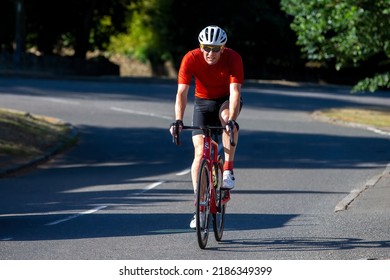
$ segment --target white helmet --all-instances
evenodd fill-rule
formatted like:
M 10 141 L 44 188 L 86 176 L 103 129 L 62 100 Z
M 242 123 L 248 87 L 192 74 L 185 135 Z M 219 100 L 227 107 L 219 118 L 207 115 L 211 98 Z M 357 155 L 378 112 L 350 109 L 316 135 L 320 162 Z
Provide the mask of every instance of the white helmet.
M 222 46 L 226 44 L 227 40 L 227 36 L 224 30 L 217 26 L 208 26 L 202 30 L 199 35 L 198 39 L 200 44 L 207 45 L 213 45 Z

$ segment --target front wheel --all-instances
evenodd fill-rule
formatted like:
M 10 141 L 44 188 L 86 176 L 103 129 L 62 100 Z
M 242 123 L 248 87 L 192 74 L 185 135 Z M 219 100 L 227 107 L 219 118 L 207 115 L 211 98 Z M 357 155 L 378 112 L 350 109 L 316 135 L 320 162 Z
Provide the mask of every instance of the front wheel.
M 226 204 L 222 204 L 222 200 L 224 196 L 224 190 L 221 190 L 223 182 L 223 160 L 221 156 L 218 156 L 218 162 L 213 164 L 213 176 L 215 173 L 216 182 L 214 182 L 217 211 L 213 216 L 213 228 L 215 239 L 221 242 L 224 229 L 225 214 L 226 208 Z
M 210 193 L 210 176 L 208 164 L 207 160 L 203 159 L 201 162 L 198 175 L 197 191 L 196 204 L 196 230 L 198 243 L 200 248 L 203 249 L 206 247 L 208 239 L 209 231 L 209 221 L 210 207 L 209 203 Z

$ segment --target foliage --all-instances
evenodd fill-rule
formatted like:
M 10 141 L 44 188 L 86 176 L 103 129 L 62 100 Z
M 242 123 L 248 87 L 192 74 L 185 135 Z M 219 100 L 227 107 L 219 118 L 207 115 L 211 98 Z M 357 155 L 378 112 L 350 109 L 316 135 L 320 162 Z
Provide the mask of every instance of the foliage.
M 130 4 L 128 7 L 128 15 L 125 22 L 127 27 L 126 31 L 115 36 L 111 36 L 109 50 L 115 52 L 133 56 L 142 61 L 151 60 L 153 62 L 157 63 L 161 61 L 169 60 L 171 56 L 169 50 L 169 31 L 168 27 L 169 19 L 169 10 L 171 7 L 172 0 L 140 0 Z
M 66 2 L 61 2 L 46 0 L 36 0 L 32 1 L 24 1 L 25 9 L 25 35 L 26 49 L 33 48 L 43 54 L 59 54 L 65 48 L 69 48 L 75 50 L 75 56 L 81 57 L 85 57 L 87 51 L 92 51 L 97 49 L 104 50 L 107 46 L 107 42 L 110 35 L 123 31 L 122 27 L 125 11 L 124 6 L 132 1 L 130 0 L 118 0 L 114 1 L 106 0 L 69 0 Z M 13 35 L 15 29 L 9 28 L 8 33 Z M 0 18 L 3 11 L 0 9 Z M 11 11 L 11 15 L 15 11 Z
M 379 88 L 390 88 L 390 72 L 385 72 L 387 73 L 379 74 L 375 75 L 375 76 L 370 78 L 366 78 L 360 81 L 354 86 L 353 91 L 354 92 L 369 90 L 370 92 L 374 92 L 375 91 Z
M 290 21 L 280 10 L 279 1 L 271 0 L 259 0 L 250 2 L 250 5 L 238 5 L 235 3 L 229 6 L 226 16 L 226 31 L 232 35 L 230 44 L 242 53 L 246 69 L 247 77 L 249 73 L 253 77 L 262 77 L 267 72 L 270 79 L 284 70 L 285 75 L 289 75 L 303 65 L 303 62 L 299 60 L 299 51 L 294 45 L 296 38 L 289 28 Z M 251 73 L 248 72 L 251 68 Z M 239 15 L 246 15 L 245 17 Z
M 195 5 L 193 0 L 72 0 L 64 2 L 48 0 L 3 0 L 0 12 L 0 53 L 13 53 L 15 42 L 15 1 L 25 2 L 25 34 L 24 41 L 28 49 L 32 48 L 42 55 L 65 54 L 84 59 L 88 51 L 100 51 L 131 56 L 143 61 L 149 61 L 157 74 L 166 61 L 172 60 L 177 68 L 182 57 L 189 50 L 198 47 L 197 37 L 201 29 L 210 24 L 217 24 L 226 30 L 228 34 L 227 46 L 236 50 L 243 56 L 246 79 L 300 79 L 315 78 L 313 71 L 307 72 L 304 65 L 308 59 L 320 62 L 325 66 L 334 66 L 338 69 L 352 67 L 367 70 L 365 62 L 370 61 L 370 69 L 375 69 L 379 76 L 365 75 L 372 78 L 362 81 L 355 89 L 366 88 L 388 87 L 389 74 L 390 32 L 390 0 L 313 0 L 309 1 L 291 0 L 265 0 L 247 1 L 243 6 L 232 0 L 198 0 Z M 302 57 L 298 45 L 306 56 Z
M 364 62 L 378 56 L 383 57 L 378 65 L 383 68 L 388 69 L 390 60 L 390 0 L 314 0 L 310 1 L 290 0 L 281 0 L 281 7 L 288 14 L 294 17 L 291 27 L 297 34 L 297 44 L 301 46 L 302 52 L 311 60 L 318 61 L 327 64 L 334 63 L 337 70 L 351 66 L 360 66 Z M 362 90 L 369 89 L 372 91 L 382 87 L 389 87 L 389 73 L 385 72 L 366 79 L 358 84 L 354 90 Z
M 197 37 L 201 29 L 210 24 L 218 24 L 228 32 L 228 47 L 235 49 L 242 55 L 247 78 L 263 78 L 273 72 L 276 78 L 281 76 L 282 71 L 287 68 L 290 73 L 296 73 L 299 65 L 304 65 L 299 56 L 299 50 L 295 45 L 295 34 L 289 28 L 290 19 L 280 10 L 279 1 L 271 0 L 248 1 L 245 5 L 237 5 L 236 1 L 228 0 L 217 0 L 211 1 L 199 0 L 195 3 L 191 0 L 70 0 L 63 2 L 48 0 L 39 0 L 25 1 L 25 41 L 27 50 L 32 48 L 42 55 L 65 54 L 85 58 L 87 51 L 108 51 L 114 54 L 119 53 L 128 55 L 144 61 L 148 60 L 156 67 L 171 59 L 177 68 L 182 57 L 188 50 L 198 47 Z M 12 51 L 15 31 L 14 18 L 5 16 L 13 14 L 15 0 L 3 0 L 8 4 L 6 9 L 0 9 L 0 23 L 5 22 L 10 28 L 2 30 L 0 25 L 0 38 L 3 51 L 6 47 Z

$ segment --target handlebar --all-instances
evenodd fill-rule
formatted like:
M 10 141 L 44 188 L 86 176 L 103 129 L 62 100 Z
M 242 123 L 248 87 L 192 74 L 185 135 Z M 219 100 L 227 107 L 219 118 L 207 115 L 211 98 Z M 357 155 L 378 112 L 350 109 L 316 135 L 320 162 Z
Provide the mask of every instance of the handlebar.
M 234 125 L 231 123 L 227 124 L 229 125 L 230 137 L 230 144 L 231 146 L 235 146 L 237 144 L 234 141 Z
M 208 129 L 209 131 L 216 130 L 225 129 L 226 131 L 226 127 L 220 126 L 184 126 L 183 125 L 182 130 L 201 130 L 205 133 Z M 172 136 L 173 140 L 173 142 L 177 145 L 181 145 L 180 136 L 180 131 L 179 126 L 180 125 L 176 124 L 173 126 L 174 136 Z M 234 128 L 233 124 L 229 124 L 230 136 L 230 145 L 235 147 L 236 143 L 234 141 Z
M 172 137 L 173 143 L 174 143 L 178 146 L 181 145 L 180 136 L 179 138 L 180 132 L 179 125 L 178 123 L 174 123 L 173 128 L 173 132 L 174 132 Z

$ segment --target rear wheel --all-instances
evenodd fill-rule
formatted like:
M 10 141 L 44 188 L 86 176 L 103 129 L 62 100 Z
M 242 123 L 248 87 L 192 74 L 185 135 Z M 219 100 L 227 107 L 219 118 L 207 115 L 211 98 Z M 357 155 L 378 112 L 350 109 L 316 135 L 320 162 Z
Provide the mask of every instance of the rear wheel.
M 222 205 L 221 201 L 224 195 L 224 191 L 222 189 L 221 191 L 223 180 L 223 160 L 221 156 L 218 156 L 218 162 L 213 164 L 213 172 L 215 172 L 216 183 L 214 183 L 215 191 L 216 203 L 217 207 L 217 211 L 213 216 L 213 229 L 215 238 L 217 241 L 221 241 L 224 229 L 225 214 L 226 208 L 226 204 Z
M 200 248 L 203 249 L 206 247 L 208 239 L 209 231 L 209 221 L 210 207 L 209 203 L 210 191 L 210 175 L 207 160 L 203 159 L 201 162 L 198 175 L 197 191 L 196 206 L 196 230 L 198 243 Z

